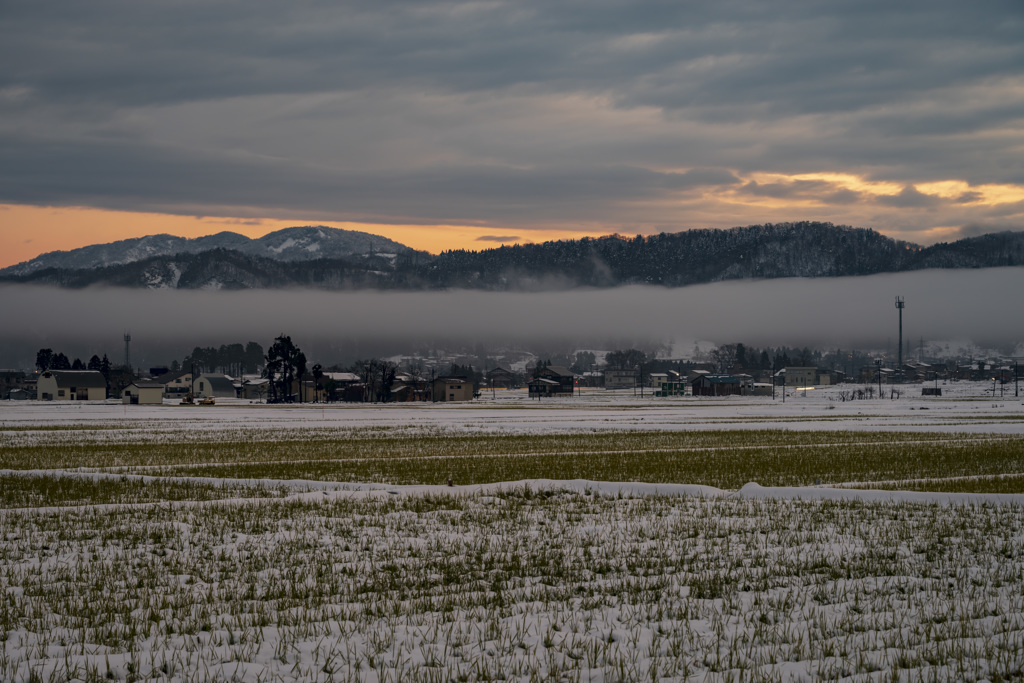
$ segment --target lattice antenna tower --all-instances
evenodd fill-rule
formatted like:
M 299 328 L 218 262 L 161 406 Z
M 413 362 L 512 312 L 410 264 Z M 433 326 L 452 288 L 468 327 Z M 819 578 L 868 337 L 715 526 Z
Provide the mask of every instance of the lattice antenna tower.
M 125 351 L 125 367 L 131 369 L 132 365 L 131 366 L 130 348 L 131 336 L 130 332 L 125 331 L 124 335 Z
M 903 358 L 902 315 L 905 304 L 903 297 L 897 295 L 895 305 L 898 310 L 899 318 L 899 336 L 897 370 L 898 374 L 902 372 Z

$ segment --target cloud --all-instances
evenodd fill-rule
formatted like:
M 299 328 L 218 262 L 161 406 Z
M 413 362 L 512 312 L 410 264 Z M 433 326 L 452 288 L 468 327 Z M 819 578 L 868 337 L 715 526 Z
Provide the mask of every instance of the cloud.
M 741 183 L 741 179 L 733 172 L 727 169 L 715 168 L 696 168 L 677 175 L 675 185 L 680 188 L 712 186 L 729 186 Z
M 934 196 L 922 193 L 910 185 L 906 185 L 897 195 L 884 195 L 877 197 L 876 201 L 885 205 L 902 208 L 916 208 L 933 206 L 942 201 Z
M 877 203 L 838 188 L 749 184 L 757 173 L 799 174 L 847 172 L 909 187 L 932 179 L 1020 186 L 1021 111 L 1024 106 L 1024 46 L 1017 0 L 914 0 L 886 3 L 725 0 L 698 6 L 657 0 L 553 3 L 537 0 L 310 3 L 199 3 L 58 0 L 5 7 L 0 41 L 0 201 L 220 216 L 287 216 L 403 224 L 438 222 L 496 226 L 515 221 L 516 231 L 558 225 L 609 231 L 625 226 L 645 231 L 814 218 L 899 230 L 919 230 L 982 218 L 976 201 L 953 209 L 907 191 Z
M 507 236 L 484 235 L 476 238 L 476 241 L 495 242 L 507 243 L 514 242 L 518 242 L 521 238 L 515 235 Z

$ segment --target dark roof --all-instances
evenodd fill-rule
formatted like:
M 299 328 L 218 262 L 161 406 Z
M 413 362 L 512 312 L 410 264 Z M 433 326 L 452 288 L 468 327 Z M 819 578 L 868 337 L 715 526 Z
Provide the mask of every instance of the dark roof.
M 151 381 L 137 381 L 127 386 L 133 386 L 141 389 L 148 388 L 155 388 L 163 390 L 166 386 L 162 383 Z
M 735 377 L 730 375 L 702 375 L 694 378 L 693 383 L 702 382 L 706 382 L 714 384 L 738 384 L 739 380 Z
M 562 366 L 556 366 L 552 365 L 542 369 L 541 372 L 545 372 L 564 377 L 574 377 L 574 373 Z
M 226 375 L 218 374 L 204 374 L 196 379 L 209 381 L 212 391 L 234 391 L 235 389 L 234 380 Z
M 103 375 L 99 371 L 93 370 L 48 370 L 43 373 L 42 377 L 52 376 L 56 381 L 58 387 L 65 388 L 71 387 L 86 388 L 106 388 L 106 381 Z
M 165 384 L 173 382 L 191 373 L 191 369 L 181 369 L 176 372 L 170 372 L 165 374 L 161 376 L 161 379 Z
M 469 383 L 468 379 L 464 377 L 454 376 L 440 376 L 435 379 L 434 382 L 440 381 L 447 384 L 464 383 Z

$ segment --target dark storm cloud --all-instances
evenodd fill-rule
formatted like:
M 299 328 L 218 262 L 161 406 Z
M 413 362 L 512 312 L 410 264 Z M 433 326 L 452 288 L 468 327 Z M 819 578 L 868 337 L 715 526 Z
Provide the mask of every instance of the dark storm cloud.
M 1024 165 L 1019 154 L 1024 62 L 1024 13 L 1018 0 L 807 1 L 684 3 L 664 0 L 550 3 L 546 0 L 283 2 L 62 1 L 5 3 L 0 40 L 0 201 L 69 204 L 187 213 L 222 212 L 232 206 L 267 212 L 312 212 L 350 220 L 515 222 L 524 228 L 550 221 L 672 223 L 683 228 L 688 214 L 668 215 L 660 207 L 742 182 L 735 173 L 851 172 L 904 183 L 951 179 L 977 183 L 1021 183 Z M 818 193 L 818 199 L 848 208 L 860 203 L 848 192 Z M 928 204 L 909 192 L 890 201 L 892 210 L 911 210 Z M 760 188 L 761 196 L 783 198 L 799 188 Z M 714 214 L 711 204 L 693 207 Z
M 526 170 L 497 166 L 449 166 L 424 173 L 406 169 L 358 172 L 345 169 L 311 169 L 295 161 L 202 153 L 183 154 L 179 149 L 121 144 L 60 144 L 35 140 L 12 141 L 4 164 L 0 164 L 0 200 L 57 205 L 90 204 L 103 207 L 144 210 L 154 207 L 170 212 L 200 211 L 205 206 L 258 205 L 282 210 L 294 205 L 327 213 L 342 202 L 351 216 L 370 219 L 385 205 L 394 215 L 414 215 L 425 218 L 474 221 L 497 217 L 508 220 L 529 219 L 539 201 L 544 203 L 546 216 L 569 218 L 576 216 L 596 217 L 609 190 L 619 199 L 632 201 L 662 197 L 671 192 L 718 183 L 735 183 L 733 174 L 706 169 L 684 173 L 664 173 L 622 165 L 588 168 L 560 167 Z
M 923 193 L 908 185 L 903 188 L 900 193 L 893 195 L 883 195 L 878 198 L 878 202 L 889 206 L 898 207 L 922 207 L 933 206 L 941 201 L 937 198 Z

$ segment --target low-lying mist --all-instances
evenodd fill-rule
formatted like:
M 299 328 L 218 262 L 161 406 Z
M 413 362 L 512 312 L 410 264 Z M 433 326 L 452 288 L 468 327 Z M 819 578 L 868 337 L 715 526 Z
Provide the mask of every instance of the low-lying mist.
M 436 345 L 448 348 L 606 348 L 609 343 L 631 344 L 643 339 L 662 344 L 689 339 L 756 345 L 867 348 L 894 346 L 898 332 L 894 296 L 905 297 L 904 340 L 966 339 L 993 347 L 1011 348 L 1024 339 L 1024 267 L 975 270 L 936 270 L 852 278 L 733 281 L 675 289 L 642 287 L 538 293 L 500 293 L 477 291 L 419 292 L 332 292 L 305 290 L 200 291 L 103 289 L 72 290 L 18 285 L 0 286 L 0 362 L 7 367 L 31 367 L 38 348 L 47 347 L 86 360 L 94 353 L 122 361 L 124 331 L 131 331 L 133 364 L 145 367 L 180 359 L 194 347 L 256 340 L 266 348 L 281 333 L 289 334 L 314 363 L 349 362 L 353 357 L 418 352 Z

